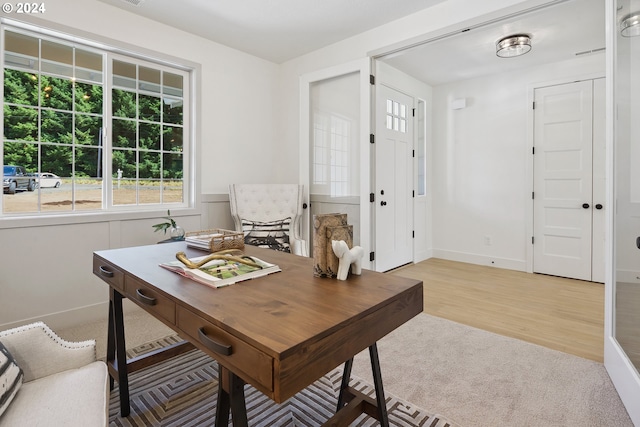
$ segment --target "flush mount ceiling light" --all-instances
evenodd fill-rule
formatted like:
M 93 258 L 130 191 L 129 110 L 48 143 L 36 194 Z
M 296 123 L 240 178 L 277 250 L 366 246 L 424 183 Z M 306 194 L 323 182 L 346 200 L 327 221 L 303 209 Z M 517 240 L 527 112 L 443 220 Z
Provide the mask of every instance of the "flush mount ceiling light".
M 621 25 L 620 31 L 622 36 L 627 37 L 632 37 L 640 35 L 640 13 L 637 12 L 627 16 L 622 20 Z
M 530 36 L 523 34 L 517 34 L 503 38 L 496 43 L 496 56 L 503 58 L 507 58 L 519 56 L 525 54 L 531 50 L 531 41 Z

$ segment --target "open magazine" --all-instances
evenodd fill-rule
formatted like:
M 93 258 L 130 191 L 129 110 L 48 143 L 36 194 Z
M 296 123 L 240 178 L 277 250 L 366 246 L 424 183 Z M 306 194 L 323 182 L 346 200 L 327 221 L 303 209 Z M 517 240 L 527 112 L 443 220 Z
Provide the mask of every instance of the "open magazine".
M 230 285 L 234 283 L 282 271 L 277 265 L 269 263 L 255 257 L 251 257 L 251 261 L 261 266 L 261 268 L 235 261 L 223 260 L 212 260 L 203 265 L 198 268 L 189 268 L 179 260 L 169 262 L 160 264 L 160 266 L 174 272 L 198 282 L 212 287 L 217 288 Z M 208 257 L 208 255 L 188 259 L 194 263 L 198 263 Z

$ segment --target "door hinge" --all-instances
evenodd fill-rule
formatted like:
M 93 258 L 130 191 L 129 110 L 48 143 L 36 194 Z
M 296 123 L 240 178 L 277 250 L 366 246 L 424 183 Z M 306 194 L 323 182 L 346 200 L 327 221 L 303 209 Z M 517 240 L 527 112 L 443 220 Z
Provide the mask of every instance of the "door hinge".
M 531 243 L 534 244 L 534 236 L 532 236 L 531 239 Z
M 532 200 L 535 199 L 535 194 L 536 193 L 532 192 Z
M 415 190 L 412 190 L 412 198 L 415 198 Z
M 412 108 L 412 117 L 415 117 L 415 108 Z
M 412 150 L 412 158 L 415 158 L 415 150 L 416 149 Z
M 370 75 L 370 85 L 375 85 L 375 76 L 371 74 Z
M 370 201 L 371 203 L 375 202 L 375 195 L 374 193 L 370 193 Z
M 375 259 L 375 254 L 374 252 L 370 252 L 369 256 L 369 260 L 372 261 L 376 260 Z
M 370 134 L 370 143 L 373 144 L 375 143 L 375 136 L 374 134 Z
M 412 230 L 412 238 L 415 238 L 415 230 Z
M 535 100 L 532 104 L 532 109 L 536 110 L 535 109 Z
M 535 147 L 532 147 L 532 154 L 535 155 Z

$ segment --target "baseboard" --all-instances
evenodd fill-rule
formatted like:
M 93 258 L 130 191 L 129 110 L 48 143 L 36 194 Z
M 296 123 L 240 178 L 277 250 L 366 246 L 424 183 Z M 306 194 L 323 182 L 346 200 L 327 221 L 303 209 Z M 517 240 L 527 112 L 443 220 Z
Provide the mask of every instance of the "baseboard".
M 107 320 L 108 316 L 109 303 L 107 301 L 56 313 L 52 313 L 36 317 L 24 319 L 14 322 L 0 325 L 0 330 L 5 330 L 39 321 L 41 321 L 45 323 L 54 330 L 69 328 L 83 324 Z M 125 299 L 123 302 L 123 311 L 126 313 L 136 311 L 141 309 L 133 303 Z
M 493 257 L 482 255 L 437 249 L 432 249 L 432 257 L 453 261 L 463 262 L 478 265 L 486 265 L 506 269 L 526 272 L 526 261 L 506 258 Z
M 616 281 L 620 282 L 631 283 L 640 283 L 640 271 L 629 270 L 617 269 L 616 272 Z
M 417 263 L 433 257 L 433 251 L 431 250 L 422 250 L 424 251 L 419 251 L 414 254 L 414 263 Z

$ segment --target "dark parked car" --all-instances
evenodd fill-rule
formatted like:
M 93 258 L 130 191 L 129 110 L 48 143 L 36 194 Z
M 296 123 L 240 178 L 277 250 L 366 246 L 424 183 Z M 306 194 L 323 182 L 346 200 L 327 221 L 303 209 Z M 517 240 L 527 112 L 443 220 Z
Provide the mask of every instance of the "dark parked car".
M 3 169 L 3 189 L 4 193 L 14 194 L 18 190 L 23 190 L 34 191 L 36 187 L 35 177 L 32 175 L 28 175 L 22 166 L 5 165 Z

